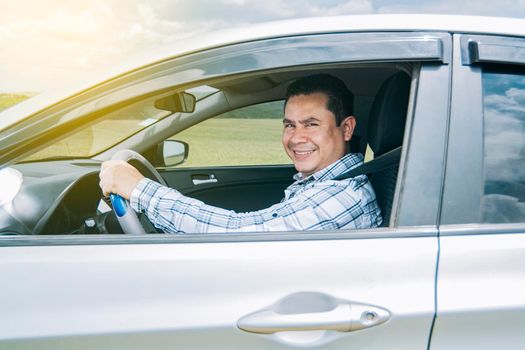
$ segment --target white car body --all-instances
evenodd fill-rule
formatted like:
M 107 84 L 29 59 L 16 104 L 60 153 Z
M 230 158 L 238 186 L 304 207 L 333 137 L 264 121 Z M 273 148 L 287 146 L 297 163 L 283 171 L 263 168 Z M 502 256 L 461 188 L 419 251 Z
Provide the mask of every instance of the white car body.
M 525 220 L 499 223 L 483 221 L 480 202 L 484 201 L 483 104 L 482 71 L 491 64 L 513 66 L 518 73 L 525 62 L 525 20 L 503 18 L 423 15 L 376 15 L 305 19 L 257 25 L 186 40 L 175 48 L 145 54 L 84 88 L 35 98 L 0 113 L 0 167 L 14 167 L 26 177 L 20 193 L 0 211 L 0 349 L 282 349 L 297 348 L 348 349 L 524 349 L 525 339 Z M 215 234 L 207 235 L 37 235 L 46 224 L 40 218 L 51 215 L 43 198 L 55 197 L 48 182 L 64 179 L 56 186 L 57 204 L 83 176 L 94 175 L 100 163 L 126 147 L 143 152 L 178 131 L 227 110 L 281 98 L 287 81 L 312 71 L 347 72 L 351 78 L 380 69 L 410 72 L 410 95 L 399 171 L 392 206 L 392 215 L 385 227 L 352 231 Z M 82 162 L 71 160 L 16 164 L 32 151 L 53 143 L 59 136 L 45 133 L 68 123 L 84 123 L 83 117 L 146 95 L 203 84 L 223 86 L 226 93 L 204 99 L 190 117 L 169 116 Z M 231 88 L 269 76 L 276 86 L 248 94 L 236 93 Z M 177 169 L 164 169 L 162 175 L 181 184 Z M 219 179 L 230 170 L 213 168 Z M 374 84 L 384 77 L 378 73 L 369 78 Z M 31 138 L 42 136 L 42 144 L 32 145 Z M 330 49 L 345 56 L 340 59 L 328 53 Z M 17 205 L 26 203 L 31 202 L 21 213 Z M 258 327 L 275 333 L 252 332 Z M 375 323 L 379 314 L 386 319 Z

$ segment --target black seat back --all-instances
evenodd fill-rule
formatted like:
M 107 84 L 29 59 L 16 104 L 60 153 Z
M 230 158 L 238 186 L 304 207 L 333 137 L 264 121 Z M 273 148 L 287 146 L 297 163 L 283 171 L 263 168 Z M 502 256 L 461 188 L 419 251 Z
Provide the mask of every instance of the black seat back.
M 367 163 L 367 173 L 376 193 L 378 203 L 382 211 L 383 221 L 383 226 L 388 226 L 390 219 L 401 154 L 401 148 L 405 127 L 411 80 L 405 72 L 399 72 L 388 78 L 381 86 L 373 102 L 368 126 L 367 141 L 374 154 L 374 159 Z

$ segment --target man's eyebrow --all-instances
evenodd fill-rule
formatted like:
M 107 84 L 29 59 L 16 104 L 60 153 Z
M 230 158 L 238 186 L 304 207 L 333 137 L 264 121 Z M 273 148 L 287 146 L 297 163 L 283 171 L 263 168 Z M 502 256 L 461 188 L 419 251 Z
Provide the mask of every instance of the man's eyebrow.
M 313 117 L 310 117 L 307 119 L 299 121 L 299 123 L 304 124 L 314 122 L 319 122 L 321 121 L 317 118 Z
M 313 122 L 320 122 L 320 119 L 313 117 L 306 118 L 308 119 L 298 121 L 298 123 L 303 124 L 305 124 Z M 290 123 L 295 123 L 295 122 L 286 118 L 283 119 L 283 124 Z

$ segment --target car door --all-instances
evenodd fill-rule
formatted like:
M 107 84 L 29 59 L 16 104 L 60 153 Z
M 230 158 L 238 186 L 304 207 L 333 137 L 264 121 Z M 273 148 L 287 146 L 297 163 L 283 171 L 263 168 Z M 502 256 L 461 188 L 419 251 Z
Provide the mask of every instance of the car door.
M 509 349 L 525 349 L 525 268 L 525 98 L 525 75 L 524 64 L 525 42 L 524 38 L 472 35 L 456 35 L 454 39 L 455 46 L 451 118 L 445 187 L 440 229 L 440 259 L 437 288 L 438 311 L 430 349 L 492 349 L 498 347 Z
M 320 56 L 308 54 L 315 52 L 343 60 L 389 60 L 432 61 L 415 64 L 403 151 L 391 222 L 384 228 L 319 232 L 301 232 L 188 235 L 41 237 L 1 237 L 0 272 L 2 283 L 0 290 L 0 348 L 11 349 L 158 349 L 179 348 L 202 349 L 283 349 L 301 347 L 332 349 L 426 349 L 435 315 L 435 282 L 438 247 L 437 226 L 444 169 L 444 155 L 448 116 L 450 37 L 442 33 L 434 35 L 426 33 L 367 33 L 307 36 L 283 40 L 279 45 L 263 43 L 257 54 L 275 64 L 274 53 L 296 54 L 293 59 L 319 62 Z

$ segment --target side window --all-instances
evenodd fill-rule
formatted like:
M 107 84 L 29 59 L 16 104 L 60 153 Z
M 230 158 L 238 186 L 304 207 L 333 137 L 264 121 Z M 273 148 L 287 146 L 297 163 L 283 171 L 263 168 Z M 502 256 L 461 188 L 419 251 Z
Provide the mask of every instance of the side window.
M 290 159 L 286 156 L 281 142 L 283 111 L 283 101 L 274 101 L 233 110 L 202 122 L 171 137 L 171 138 L 189 143 L 189 158 L 178 167 L 199 167 L 220 166 L 253 165 L 290 164 Z
M 492 67 L 484 67 L 483 72 L 484 141 L 484 193 L 482 205 L 483 215 L 483 222 L 492 223 L 506 223 L 525 222 L 525 68 L 515 69 Z

